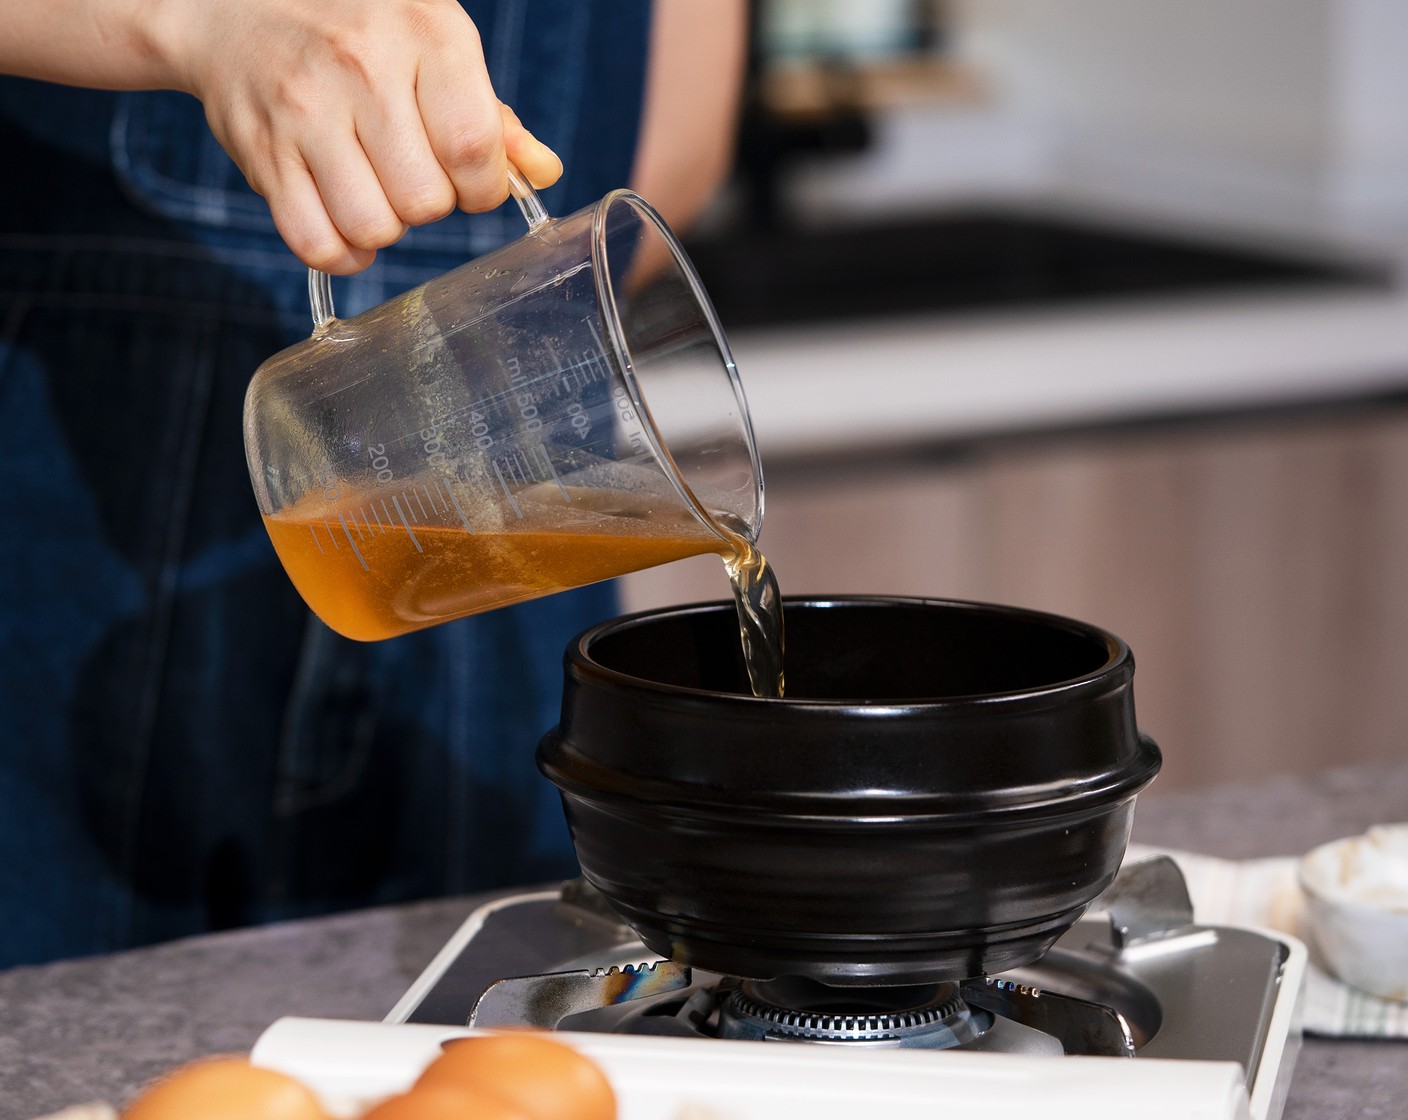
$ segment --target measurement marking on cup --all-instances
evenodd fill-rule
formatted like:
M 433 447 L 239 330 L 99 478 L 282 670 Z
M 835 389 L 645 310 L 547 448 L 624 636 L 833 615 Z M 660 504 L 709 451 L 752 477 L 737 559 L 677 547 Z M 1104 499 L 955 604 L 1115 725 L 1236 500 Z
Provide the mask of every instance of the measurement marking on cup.
M 438 514 L 443 513 L 444 509 L 436 502 L 430 488 L 422 486 L 426 498 L 431 504 L 432 511 Z
M 549 456 L 544 448 L 540 444 L 536 450 L 543 463 L 546 470 L 560 491 L 565 502 L 571 502 L 570 496 L 553 466 Z
M 609 366 L 601 353 L 590 353 L 584 360 L 592 375 L 588 383 L 593 383 L 604 380 L 609 380 L 611 374 Z
M 310 534 L 320 554 L 325 554 L 323 547 L 317 537 L 314 526 L 310 524 L 309 529 Z
M 537 480 L 528 461 L 526 454 L 522 449 L 516 449 L 512 457 L 506 463 L 513 478 L 521 485 L 528 485 Z
M 582 382 L 579 371 L 579 363 L 570 360 L 565 366 L 559 366 L 557 371 L 561 374 L 559 386 L 559 396 L 563 393 L 571 393 L 573 389 L 582 387 Z M 555 364 L 560 361 L 554 352 L 553 356 Z
M 545 341 L 543 345 L 549 359 L 554 374 L 560 374 L 571 368 L 570 364 L 564 365 L 561 358 L 551 343 Z M 555 380 L 545 390 L 555 399 L 560 398 L 565 390 L 569 389 L 564 378 L 561 383 Z
M 377 530 L 373 530 L 370 517 L 368 518 L 365 507 L 359 507 L 359 511 L 367 528 L 373 535 L 377 535 Z M 383 533 L 385 528 L 381 526 L 379 518 L 377 518 L 378 527 Z M 375 516 L 375 510 L 373 507 L 373 516 Z
M 601 354 L 597 351 L 582 350 L 579 358 L 567 362 L 561 372 L 561 389 L 569 393 L 575 390 L 583 389 L 600 380 L 603 375 Z
M 450 499 L 467 531 L 473 535 L 474 531 L 466 515 L 455 496 L 453 488 L 453 483 L 447 482 L 444 485 L 444 492 Z M 441 484 L 437 482 L 437 489 Z
M 339 514 L 338 519 L 341 524 L 347 540 L 357 558 L 361 564 L 364 570 L 369 570 L 368 565 L 352 538 L 346 521 L 343 515 Z
M 512 494 L 502 471 L 496 460 L 492 465 L 501 487 L 506 498 L 517 517 L 521 519 L 523 515 L 522 511 Z
M 597 350 L 596 355 L 591 356 L 594 365 L 598 355 L 604 357 L 607 351 L 596 329 L 595 325 L 590 318 L 584 320 L 585 324 L 590 332 L 596 345 Z
M 580 370 L 584 365 L 593 371 L 593 375 L 585 385 L 610 375 L 610 364 L 605 358 L 605 350 L 595 329 L 588 320 L 587 325 L 602 353 L 589 355 L 584 361 L 569 363 L 566 368 L 558 367 L 530 376 L 523 374 L 521 369 L 508 389 L 480 398 L 472 403 L 449 411 L 435 421 L 435 426 L 442 427 L 455 418 L 474 412 L 505 412 L 512 417 L 521 394 L 538 386 L 545 386 L 545 391 L 554 392 L 561 386 L 564 373 Z M 419 433 L 414 433 L 388 442 L 400 442 Z
M 403 525 L 406 531 L 417 551 L 423 553 L 423 549 L 415 535 L 398 500 L 397 495 L 392 495 L 392 503 L 400 517 Z
M 428 518 L 429 514 L 426 509 L 424 504 L 421 500 L 419 491 L 413 489 L 411 493 L 415 498 L 416 504 L 419 506 L 422 517 Z M 408 497 L 407 501 L 408 509 L 410 504 L 410 498 Z
M 515 449 L 511 454 L 498 457 L 492 462 L 502 484 L 507 480 L 517 486 L 528 486 L 540 480 L 529 463 L 526 455 L 522 449 Z
M 324 522 L 325 528 L 326 528 L 331 542 L 335 550 L 340 550 L 340 548 L 334 534 L 329 521 L 325 517 Z
M 489 482 L 477 474 L 470 478 L 462 478 L 458 480 L 459 484 L 467 488 L 485 502 L 492 502 L 496 500 L 494 488 Z

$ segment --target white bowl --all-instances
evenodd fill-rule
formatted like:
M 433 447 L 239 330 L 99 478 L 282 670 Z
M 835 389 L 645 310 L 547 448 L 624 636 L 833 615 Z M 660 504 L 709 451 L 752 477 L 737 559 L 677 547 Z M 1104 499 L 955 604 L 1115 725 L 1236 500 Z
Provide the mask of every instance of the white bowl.
M 1328 967 L 1345 983 L 1380 997 L 1408 1002 L 1408 823 L 1372 827 L 1366 834 L 1325 844 L 1311 851 L 1300 862 L 1299 881 L 1306 898 L 1310 934 Z

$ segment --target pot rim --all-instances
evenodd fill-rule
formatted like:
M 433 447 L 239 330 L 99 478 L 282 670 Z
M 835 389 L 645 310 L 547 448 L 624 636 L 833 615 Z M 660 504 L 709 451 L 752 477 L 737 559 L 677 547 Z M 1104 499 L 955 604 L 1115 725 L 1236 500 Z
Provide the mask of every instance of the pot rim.
M 1122 670 L 1132 674 L 1134 667 L 1132 650 L 1122 639 L 1105 629 L 1057 613 L 974 600 L 876 594 L 783 596 L 783 611 L 799 609 L 843 609 L 856 606 L 941 607 L 1036 624 L 1105 643 L 1107 658 L 1098 667 L 1076 676 L 1034 687 L 929 698 L 922 697 L 869 700 L 860 697 L 843 699 L 802 697 L 764 698 L 743 692 L 710 690 L 655 681 L 614 669 L 595 660 L 590 651 L 594 642 L 668 616 L 678 618 L 722 611 L 732 614 L 736 606 L 729 600 L 713 600 L 642 610 L 603 621 L 578 634 L 568 645 L 565 661 L 569 669 L 585 679 L 651 695 L 708 698 L 711 704 L 786 705 L 795 711 L 846 712 L 860 718 L 877 718 L 893 711 L 999 705 L 1036 710 L 1053 702 L 1068 703 L 1071 694 L 1105 686 L 1110 674 Z

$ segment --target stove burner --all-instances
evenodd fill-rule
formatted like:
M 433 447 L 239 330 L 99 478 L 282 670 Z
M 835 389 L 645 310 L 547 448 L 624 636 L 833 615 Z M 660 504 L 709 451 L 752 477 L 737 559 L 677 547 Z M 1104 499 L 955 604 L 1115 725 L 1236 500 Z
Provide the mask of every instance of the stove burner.
M 991 1016 L 982 1011 L 973 1012 L 960 997 L 957 983 L 859 989 L 837 989 L 803 977 L 785 977 L 769 981 L 744 981 L 727 996 L 720 1009 L 719 1034 L 723 1038 L 779 1040 L 893 1047 L 947 1048 L 967 1044 L 977 1038 L 991 1022 Z
M 872 1048 L 962 1049 L 1012 1055 L 1094 1055 L 1130 1058 L 1237 1061 L 1246 1072 L 1255 1117 L 1275 1116 L 1298 1038 L 1294 1017 L 1304 966 L 1304 949 L 1256 930 L 1196 925 L 1185 883 L 1174 862 L 1161 857 L 1126 866 L 1094 912 L 1077 922 L 1039 962 L 1001 975 L 908 986 L 834 985 L 796 977 L 766 980 L 731 978 L 671 961 L 651 961 L 651 953 L 585 883 L 490 902 L 466 919 L 462 945 L 452 942 L 392 1014 L 392 1021 L 682 1037 L 747 1039 Z

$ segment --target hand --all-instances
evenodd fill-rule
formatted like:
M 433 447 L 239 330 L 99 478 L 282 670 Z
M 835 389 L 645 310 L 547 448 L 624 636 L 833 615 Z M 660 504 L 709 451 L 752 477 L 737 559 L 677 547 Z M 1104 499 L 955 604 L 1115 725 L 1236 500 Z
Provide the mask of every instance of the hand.
M 507 197 L 506 160 L 511 160 L 536 188 L 550 186 L 562 174 L 559 157 L 527 132 L 511 109 L 500 103 L 491 87 L 477 29 L 455 0 L 166 0 L 158 17 L 163 26 L 157 40 L 172 66 L 177 84 L 202 100 L 212 131 L 269 206 L 278 231 L 295 254 L 311 267 L 343 275 L 370 265 L 377 250 L 398 240 L 409 227 L 440 219 L 456 207 L 475 213 L 495 208 Z

